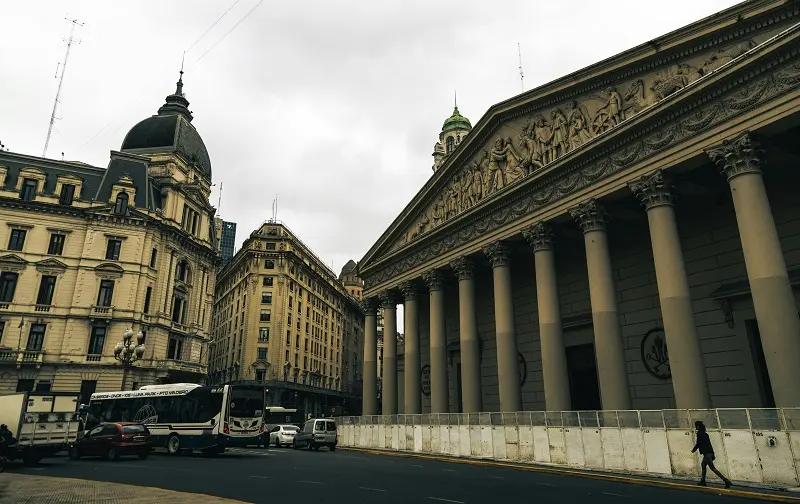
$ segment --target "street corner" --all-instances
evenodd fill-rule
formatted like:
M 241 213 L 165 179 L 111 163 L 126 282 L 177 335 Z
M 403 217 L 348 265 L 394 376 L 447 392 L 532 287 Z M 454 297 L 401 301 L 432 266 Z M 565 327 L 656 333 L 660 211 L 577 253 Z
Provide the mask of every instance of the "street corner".
M 8 473 L 0 474 L 0 503 L 29 504 L 83 504 L 101 502 L 108 504 L 138 504 L 164 502 L 176 504 L 250 504 L 243 501 L 227 499 L 201 494 L 177 492 L 163 489 L 114 483 L 67 478 L 46 477 Z

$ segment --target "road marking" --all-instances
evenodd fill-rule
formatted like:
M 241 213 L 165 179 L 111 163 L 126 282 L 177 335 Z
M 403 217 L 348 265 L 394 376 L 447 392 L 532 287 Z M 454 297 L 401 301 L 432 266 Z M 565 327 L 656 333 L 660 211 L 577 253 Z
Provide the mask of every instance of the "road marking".
M 505 477 L 495 476 L 489 476 L 489 478 L 503 480 L 504 478 Z
M 423 467 L 425 466 L 419 465 L 412 465 L 412 467 L 424 468 Z
M 371 488 L 367 487 L 357 487 L 362 490 L 375 491 L 382 492 L 386 492 L 386 490 L 382 489 Z
M 449 472 L 457 472 L 456 470 L 450 469 L 442 469 L 442 471 Z
M 321 485 L 325 483 L 315 481 L 305 480 L 298 480 L 298 483 L 302 483 L 317 484 Z
M 538 482 L 535 484 L 543 486 L 551 486 L 551 487 L 555 486 L 555 485 L 547 483 Z
M 609 492 L 601 492 L 601 494 L 606 495 L 620 497 L 626 497 L 628 496 Z
M 360 460 L 366 460 L 366 458 L 364 457 L 360 457 L 344 455 L 337 455 L 338 458 L 346 458 Z
M 249 476 L 250 478 L 265 479 L 270 479 L 270 477 L 264 476 Z
M 442 498 L 432 497 L 426 497 L 429 499 L 439 501 L 452 503 L 459 504 L 466 504 L 462 501 L 460 501 Z
M 192 470 L 173 467 L 161 466 L 140 465 L 132 464 L 114 464 L 114 467 L 126 467 L 146 469 L 168 470 L 172 471 L 187 472 L 195 472 Z

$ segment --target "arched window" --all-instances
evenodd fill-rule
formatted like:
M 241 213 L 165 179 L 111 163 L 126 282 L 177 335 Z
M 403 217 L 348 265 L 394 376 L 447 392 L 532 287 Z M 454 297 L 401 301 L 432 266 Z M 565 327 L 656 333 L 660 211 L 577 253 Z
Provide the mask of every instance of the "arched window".
M 116 202 L 114 209 L 114 214 L 125 215 L 128 213 L 128 206 L 129 198 L 126 192 L 120 192 L 117 197 Z
M 446 138 L 446 153 L 449 154 L 454 150 L 454 139 L 451 135 Z
M 176 267 L 176 279 L 188 283 L 189 281 L 190 275 L 188 263 L 186 260 L 181 260 Z

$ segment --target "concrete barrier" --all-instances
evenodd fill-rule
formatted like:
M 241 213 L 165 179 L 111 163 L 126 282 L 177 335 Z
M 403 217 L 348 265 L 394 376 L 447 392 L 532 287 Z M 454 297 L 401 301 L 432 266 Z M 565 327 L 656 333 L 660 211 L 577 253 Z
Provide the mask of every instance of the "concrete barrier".
M 437 414 L 340 417 L 338 423 L 340 446 L 493 460 L 666 477 L 698 478 L 700 474 L 700 455 L 691 451 L 695 441 L 694 422 L 701 419 L 706 425 L 715 451 L 717 467 L 732 480 L 765 486 L 800 487 L 800 408 L 771 409 L 659 410 Z

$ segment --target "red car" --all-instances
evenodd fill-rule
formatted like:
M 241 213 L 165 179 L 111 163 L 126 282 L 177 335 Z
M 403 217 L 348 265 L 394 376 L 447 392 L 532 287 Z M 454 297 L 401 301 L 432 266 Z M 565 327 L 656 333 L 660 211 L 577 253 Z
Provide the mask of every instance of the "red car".
M 101 424 L 91 430 L 69 447 L 69 457 L 74 460 L 84 456 L 100 456 L 112 461 L 117 459 L 122 455 L 136 455 L 142 460 L 147 458 L 152 446 L 150 432 L 144 425 L 132 422 L 115 422 Z

